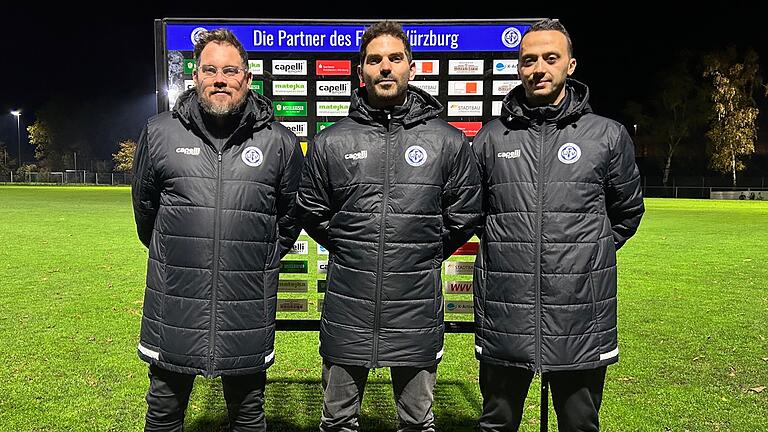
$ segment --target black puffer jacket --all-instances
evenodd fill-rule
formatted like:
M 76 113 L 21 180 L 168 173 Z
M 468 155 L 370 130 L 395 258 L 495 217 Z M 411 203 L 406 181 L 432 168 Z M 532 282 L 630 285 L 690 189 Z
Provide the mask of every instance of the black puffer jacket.
M 327 287 L 321 320 L 320 353 L 324 358 L 335 363 L 365 366 L 369 368 L 393 366 L 429 366 L 440 361 L 443 350 L 443 298 L 441 288 L 441 262 L 470 238 L 479 220 L 481 201 L 477 166 L 466 138 L 461 132 L 437 117 L 442 108 L 438 101 L 420 89 L 409 87 L 407 103 L 390 113 L 373 109 L 364 100 L 364 89 L 353 93 L 349 116 L 322 131 L 315 137 L 304 171 L 298 199 L 304 227 L 311 236 L 330 251 Z
M 196 93 L 192 89 L 180 96 L 174 110 L 151 117 L 141 135 L 134 160 L 133 204 L 139 239 L 150 248 L 140 341 L 138 352 L 142 359 L 173 371 L 210 376 L 252 373 L 266 369 L 273 363 L 277 281 L 280 259 L 289 249 L 301 231 L 295 218 L 295 200 L 303 158 L 296 136 L 273 119 L 271 104 L 266 98 L 251 92 L 239 124 L 229 139 L 216 140 L 205 130 Z
M 569 95 L 561 109 L 526 109 L 523 87 L 518 86 L 505 98 L 501 117 L 485 125 L 473 141 L 473 149 L 480 163 L 483 181 L 485 223 L 475 267 L 475 295 L 476 355 L 482 361 L 543 371 L 591 369 L 618 361 L 616 314 L 617 275 L 616 270 L 616 252 L 638 228 L 644 210 L 639 173 L 634 160 L 633 144 L 625 129 L 619 123 L 593 114 L 588 104 L 588 88 L 569 78 L 567 86 Z

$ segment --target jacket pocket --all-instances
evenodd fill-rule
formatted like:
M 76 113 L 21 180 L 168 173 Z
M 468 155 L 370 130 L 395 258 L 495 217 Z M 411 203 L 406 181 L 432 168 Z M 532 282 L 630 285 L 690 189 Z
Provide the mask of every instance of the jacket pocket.
M 433 315 L 437 323 L 439 324 L 439 312 L 441 309 L 442 291 L 441 280 L 442 264 L 440 267 L 432 270 L 432 277 L 434 286 L 433 293 L 434 296 L 433 301 L 434 310 L 433 311 Z

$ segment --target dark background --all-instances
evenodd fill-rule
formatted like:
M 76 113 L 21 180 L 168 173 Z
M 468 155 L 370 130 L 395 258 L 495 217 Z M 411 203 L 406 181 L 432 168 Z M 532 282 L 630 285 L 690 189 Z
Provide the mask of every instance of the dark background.
M 71 108 L 73 121 L 84 123 L 89 140 L 100 143 L 96 158 L 110 159 L 121 139 L 137 137 L 146 118 L 155 113 L 154 53 L 153 20 L 166 17 L 183 18 L 393 18 L 457 19 L 466 18 L 559 18 L 570 32 L 578 65 L 573 76 L 591 87 L 591 106 L 595 112 L 621 121 L 631 128 L 632 122 L 621 113 L 627 100 L 643 98 L 657 90 L 656 76 L 668 66 L 675 52 L 683 48 L 702 54 L 709 50 L 731 46 L 754 48 L 760 56 L 762 71 L 768 70 L 768 39 L 765 35 L 766 22 L 757 6 L 739 2 L 721 2 L 719 6 L 695 5 L 676 10 L 669 10 L 672 3 L 603 3 L 574 2 L 565 7 L 552 3 L 528 6 L 518 2 L 485 2 L 439 3 L 408 7 L 409 2 L 327 3 L 308 6 L 291 2 L 234 2 L 218 1 L 201 4 L 161 2 L 154 5 L 126 2 L 111 4 L 70 3 L 65 6 L 3 5 L 1 20 L 4 32 L 0 68 L 5 74 L 5 85 L 0 95 L 0 141 L 4 141 L 12 158 L 17 154 L 16 121 L 9 111 L 21 108 L 22 150 L 24 161 L 32 161 L 33 147 L 26 145 L 25 127 L 35 121 L 35 112 L 52 99 L 63 100 Z M 761 99 L 759 124 L 761 128 L 758 150 L 765 152 L 768 126 L 765 99 Z

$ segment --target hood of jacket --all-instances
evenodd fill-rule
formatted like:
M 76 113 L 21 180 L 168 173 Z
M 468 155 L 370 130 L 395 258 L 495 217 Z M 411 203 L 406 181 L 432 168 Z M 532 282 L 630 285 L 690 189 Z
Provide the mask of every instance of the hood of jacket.
M 235 130 L 245 128 L 250 131 L 257 130 L 271 123 L 274 119 L 272 104 L 269 99 L 259 94 L 249 90 L 246 96 L 246 101 L 240 109 L 241 114 L 239 123 Z M 182 93 L 178 98 L 176 103 L 172 111 L 172 115 L 177 118 L 186 126 L 195 129 L 204 130 L 205 126 L 202 119 L 202 112 L 200 104 L 200 100 L 195 88 L 191 88 Z
M 392 113 L 392 118 L 400 120 L 406 127 L 410 125 L 437 117 L 444 109 L 441 103 L 436 99 L 425 91 L 417 87 L 409 85 L 407 91 L 407 98 L 405 104 L 401 106 L 396 106 L 390 111 L 371 107 L 368 103 L 367 90 L 365 87 L 360 87 L 353 92 L 349 111 L 349 116 L 357 121 L 368 124 L 377 123 L 381 123 L 381 119 L 386 117 L 388 113 Z
M 560 107 L 528 107 L 525 91 L 522 85 L 518 85 L 504 97 L 502 105 L 501 119 L 506 122 L 515 122 L 527 125 L 531 124 L 533 120 L 547 115 L 546 110 L 560 111 Z M 584 84 L 574 79 L 567 78 L 566 83 L 566 89 L 567 93 L 565 101 L 568 105 L 562 108 L 562 112 L 559 113 L 554 120 L 557 123 L 565 123 L 572 122 L 579 117 L 587 113 L 591 113 L 592 110 L 588 102 L 589 98 L 589 88 Z

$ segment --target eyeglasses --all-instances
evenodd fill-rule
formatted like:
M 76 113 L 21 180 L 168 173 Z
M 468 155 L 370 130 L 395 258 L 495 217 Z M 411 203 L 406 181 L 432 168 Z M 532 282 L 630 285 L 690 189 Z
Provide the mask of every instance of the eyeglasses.
M 212 65 L 203 65 L 199 67 L 200 74 L 205 78 L 210 78 L 215 77 L 221 69 L 222 75 L 228 78 L 235 78 L 239 76 L 241 72 L 245 72 L 245 69 L 237 66 L 225 66 L 220 69 Z

